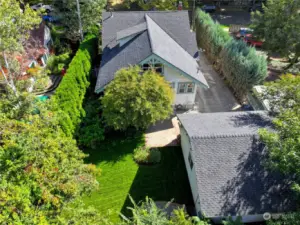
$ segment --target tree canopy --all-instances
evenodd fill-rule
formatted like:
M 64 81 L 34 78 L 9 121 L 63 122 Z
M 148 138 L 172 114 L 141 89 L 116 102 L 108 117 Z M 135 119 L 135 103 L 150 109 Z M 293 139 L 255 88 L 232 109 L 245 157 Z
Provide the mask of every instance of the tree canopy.
M 30 5 L 25 5 L 23 11 L 20 7 L 20 3 L 15 0 L 0 0 L 0 67 L 0 79 L 3 80 L 7 87 L 11 89 L 17 95 L 17 88 L 16 81 L 22 72 L 22 67 L 21 62 L 16 58 L 19 54 L 22 59 L 24 52 L 24 46 L 29 37 L 30 31 L 40 23 L 41 19 L 37 12 L 33 11 L 29 6 Z
M 65 28 L 65 34 L 67 38 L 73 41 L 77 41 L 80 40 L 80 30 L 78 14 L 76 0 L 53 0 L 54 13 L 61 19 L 60 21 Z M 99 29 L 96 30 L 97 34 L 100 32 L 100 24 L 102 16 L 102 11 L 106 4 L 107 0 L 79 0 L 81 22 L 82 22 L 83 33 L 91 32 L 94 31 L 94 27 L 97 26 Z
M 299 39 L 300 33 L 300 14 L 299 10 L 300 6 L 300 1 L 288 0 L 268 0 L 266 5 L 264 7 L 264 13 L 257 11 L 252 14 L 252 28 L 254 28 L 254 34 L 265 40 L 264 47 L 271 53 L 275 52 L 280 54 L 285 57 L 293 57 L 290 63 L 295 63 L 298 59 L 300 55 L 300 43 Z
M 268 165 L 272 168 L 277 170 L 285 174 L 294 176 L 294 190 L 300 193 L 300 171 L 299 167 L 300 163 L 300 76 L 285 75 L 279 80 L 271 83 L 267 85 L 267 97 L 270 101 L 271 108 L 274 109 L 277 114 L 276 118 L 274 122 L 276 132 L 272 132 L 265 130 L 260 131 L 261 138 L 265 142 L 269 152 L 269 160 Z
M 103 106 L 103 116 L 108 126 L 110 126 L 118 130 L 124 130 L 130 127 L 134 127 L 138 129 L 144 129 L 157 121 L 167 119 L 173 111 L 171 106 L 173 102 L 174 93 L 169 83 L 163 77 L 152 70 L 148 70 L 141 75 L 142 72 L 139 66 L 125 68 L 116 72 L 116 75 L 113 81 L 106 87 L 104 96 L 101 101 Z
M 131 3 L 136 3 L 144 10 L 154 10 L 152 9 L 161 10 L 177 10 L 178 8 L 178 0 L 152 0 L 148 1 L 140 0 L 126 0 L 125 2 L 128 6 L 128 8 Z M 188 0 L 182 0 L 182 8 L 184 9 L 188 9 L 189 5 L 188 4 Z
M 80 196 L 88 193 L 99 185 L 94 177 L 99 173 L 94 165 L 84 164 L 83 160 L 86 156 L 77 148 L 75 140 L 66 136 L 59 126 L 58 119 L 58 115 L 54 112 L 48 110 L 44 104 L 28 100 L 34 98 L 27 93 L 22 100 L 20 93 L 17 100 L 11 102 L 11 104 L 1 104 L 0 111 L 0 175 L 1 179 L 0 190 L 1 201 L 0 210 L 0 223 L 9 224 L 59 224 L 59 218 L 64 218 L 64 215 L 60 213 L 73 201 L 78 201 Z M 9 109 L 15 111 L 12 115 Z M 9 96 L 14 99 L 14 94 Z

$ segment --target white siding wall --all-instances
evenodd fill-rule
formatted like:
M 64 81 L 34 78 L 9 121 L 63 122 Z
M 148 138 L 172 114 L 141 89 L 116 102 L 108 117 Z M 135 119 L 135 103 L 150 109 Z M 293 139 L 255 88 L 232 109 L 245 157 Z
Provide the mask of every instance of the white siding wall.
M 194 82 L 179 73 L 174 69 L 165 65 L 164 66 L 164 76 L 167 81 L 176 83 L 175 84 L 175 88 L 174 90 L 175 96 L 175 100 L 174 104 L 177 105 L 179 104 L 184 105 L 194 104 L 196 95 L 197 85 L 195 85 L 194 92 L 194 93 L 183 94 L 179 94 L 177 93 L 178 83 L 181 82 Z
M 183 127 L 180 127 L 181 141 L 181 145 L 183 153 L 185 163 L 188 176 L 192 192 L 193 198 L 197 213 L 200 212 L 200 201 L 198 198 L 198 190 L 196 176 L 195 170 L 195 166 L 194 165 L 191 171 L 190 165 L 188 159 L 189 154 L 191 147 L 190 141 L 188 136 L 186 132 Z

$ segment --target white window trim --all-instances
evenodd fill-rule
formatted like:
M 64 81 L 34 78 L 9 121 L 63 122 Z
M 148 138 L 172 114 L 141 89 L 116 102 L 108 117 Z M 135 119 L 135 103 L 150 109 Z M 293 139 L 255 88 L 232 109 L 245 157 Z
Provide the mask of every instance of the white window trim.
M 177 94 L 193 94 L 195 90 L 195 83 L 193 82 L 179 82 L 178 85 Z M 189 83 L 190 84 L 194 85 L 193 86 L 192 92 L 187 92 L 188 88 Z M 180 87 L 183 83 L 184 87 L 184 92 L 180 92 Z

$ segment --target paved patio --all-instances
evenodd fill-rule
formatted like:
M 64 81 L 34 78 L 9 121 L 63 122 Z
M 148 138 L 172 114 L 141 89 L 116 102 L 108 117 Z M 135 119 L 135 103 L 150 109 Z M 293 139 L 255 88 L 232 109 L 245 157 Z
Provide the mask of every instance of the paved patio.
M 149 128 L 146 132 L 146 146 L 151 147 L 155 147 L 174 146 L 178 146 L 177 138 L 180 133 L 177 117 L 172 115 L 171 119 L 166 120 L 161 122 L 159 122 Z

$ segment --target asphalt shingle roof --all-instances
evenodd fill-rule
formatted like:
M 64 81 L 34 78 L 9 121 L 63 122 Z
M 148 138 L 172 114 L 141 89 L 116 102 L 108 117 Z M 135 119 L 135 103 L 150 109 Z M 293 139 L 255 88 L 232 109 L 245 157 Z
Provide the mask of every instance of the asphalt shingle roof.
M 122 30 L 118 32 L 117 33 L 117 40 L 119 40 L 126 37 L 137 34 L 145 30 L 147 30 L 147 23 L 145 22 L 146 23 L 142 23 L 132 27 Z
M 144 32 L 135 37 L 131 40 L 120 47 L 116 46 L 107 52 L 105 49 L 102 59 L 100 72 L 97 81 L 96 90 L 106 85 L 113 79 L 115 72 L 124 67 L 128 67 L 130 65 L 134 65 L 138 63 L 152 54 L 148 32 L 144 30 Z
M 151 45 L 153 53 L 157 55 L 182 71 L 189 75 L 193 78 L 199 81 L 207 87 L 209 87 L 202 73 L 199 69 L 199 66 L 195 59 L 185 50 L 173 39 L 156 23 L 146 14 L 146 18 Z
M 163 34 L 167 39 L 163 39 L 160 37 L 156 37 L 167 46 L 172 42 L 172 47 L 180 48 L 181 49 L 176 51 L 177 55 L 182 53 L 184 55 L 178 61 L 178 55 L 175 61 L 173 58 L 173 63 L 180 63 L 177 65 L 173 65 L 180 67 L 185 72 L 196 72 L 185 66 L 191 63 L 191 57 L 197 57 L 197 53 L 198 49 L 196 43 L 195 34 L 190 31 L 188 11 L 172 11 L 168 12 L 150 11 L 133 11 L 131 12 L 103 12 L 103 20 L 102 39 L 103 51 L 102 60 L 95 90 L 99 90 L 109 83 L 114 77 L 114 73 L 121 68 L 129 65 L 133 65 L 137 64 L 153 53 L 153 49 L 151 47 L 151 42 L 144 36 L 150 34 L 149 23 L 147 23 L 147 30 L 143 31 L 143 27 L 146 22 L 146 15 L 150 17 L 153 22 L 158 25 L 151 26 L 152 30 L 158 26 L 161 30 Z M 130 36 L 130 34 L 136 34 L 135 38 L 131 40 L 123 46 L 118 46 L 118 40 L 122 37 Z M 207 84 L 202 74 L 197 70 L 195 75 L 189 74 L 190 75 L 201 82 L 205 85 Z M 191 67 L 197 66 L 194 61 L 190 66 Z M 170 52 L 174 52 L 175 51 L 170 48 Z M 134 45 L 135 49 L 127 49 L 133 47 Z M 169 53 L 165 55 L 173 55 Z
M 296 208 L 296 203 L 293 199 L 293 194 L 291 190 L 291 182 L 281 175 L 274 172 L 270 172 L 264 165 L 266 158 L 266 150 L 264 144 L 260 142 L 257 131 L 261 128 L 271 128 L 271 119 L 267 116 L 265 112 L 230 112 L 228 113 L 188 114 L 178 115 L 180 121 L 190 138 L 192 150 L 192 156 L 194 163 L 201 207 L 202 212 L 208 217 L 214 217 L 236 215 L 262 214 L 266 212 L 277 213 L 291 211 Z

